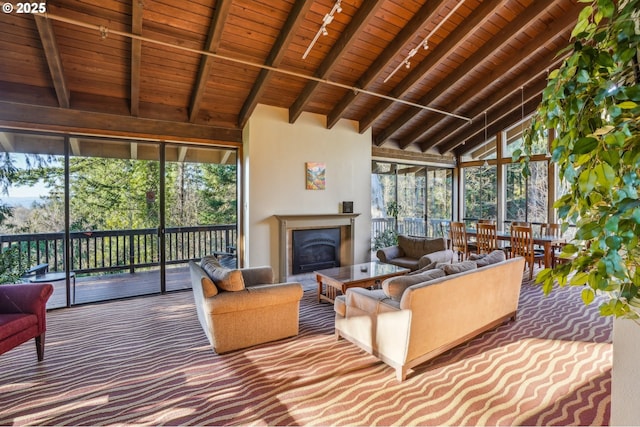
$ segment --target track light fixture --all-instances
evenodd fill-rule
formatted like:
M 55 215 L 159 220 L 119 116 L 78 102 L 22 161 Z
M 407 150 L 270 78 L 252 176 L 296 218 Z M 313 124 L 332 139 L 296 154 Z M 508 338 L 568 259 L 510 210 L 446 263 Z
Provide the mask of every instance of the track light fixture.
M 335 13 L 342 13 L 341 0 L 336 0 L 336 1 L 330 12 L 324 15 L 321 26 L 304 53 L 301 59 L 305 59 L 317 41 L 320 35 L 327 36 L 328 32 L 326 27 L 333 21 Z
M 424 50 L 429 49 L 429 39 L 455 12 L 464 2 L 466 0 L 460 0 L 450 12 L 446 16 L 443 20 L 439 22 L 436 26 L 422 41 L 416 48 L 411 49 L 403 61 L 385 78 L 384 83 L 385 83 L 404 65 L 408 70 L 410 67 L 410 59 L 417 54 L 418 50 L 421 45 Z

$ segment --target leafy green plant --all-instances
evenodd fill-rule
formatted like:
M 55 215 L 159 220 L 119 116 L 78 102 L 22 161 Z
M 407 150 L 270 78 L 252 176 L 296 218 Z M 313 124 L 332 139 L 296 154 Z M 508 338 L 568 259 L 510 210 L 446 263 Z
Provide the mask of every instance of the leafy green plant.
M 375 251 L 382 248 L 393 246 L 397 244 L 397 233 L 393 228 L 388 228 L 383 231 L 377 234 L 374 238 L 372 248 Z
M 19 267 L 19 260 L 20 254 L 18 245 L 13 245 L 0 251 L 0 284 L 13 283 L 17 283 L 24 272 Z
M 600 314 L 639 319 L 640 315 L 640 271 L 638 267 L 640 260 L 640 200 L 639 196 L 640 150 L 640 71 L 638 64 L 640 33 L 640 0 L 615 1 L 607 0 L 581 0 L 587 4 L 580 14 L 572 36 L 572 44 L 560 54 L 567 55 L 560 68 L 550 73 L 541 104 L 526 134 L 523 150 L 514 154 L 514 158 L 523 155 L 523 174 L 528 175 L 528 162 L 533 142 L 542 138 L 546 129 L 554 129 L 557 134 L 550 147 L 552 161 L 557 164 L 560 178 L 566 181 L 568 191 L 554 203 L 565 232 L 569 224 L 576 224 L 575 238 L 564 247 L 561 257 L 567 261 L 552 269 L 545 269 L 537 275 L 537 282 L 542 284 L 545 293 L 551 292 L 556 284 L 583 287 L 582 298 L 587 305 L 599 294 L 609 297 L 600 305 Z

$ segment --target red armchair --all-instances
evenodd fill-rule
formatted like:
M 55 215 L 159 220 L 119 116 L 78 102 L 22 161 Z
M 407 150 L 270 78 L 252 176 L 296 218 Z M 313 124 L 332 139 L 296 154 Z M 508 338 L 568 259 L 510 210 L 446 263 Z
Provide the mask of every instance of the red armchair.
M 44 351 L 46 324 L 46 304 L 53 291 L 53 285 L 48 284 L 26 284 L 0 285 L 0 355 L 5 352 L 35 337 L 38 361 L 42 361 L 44 357 Z

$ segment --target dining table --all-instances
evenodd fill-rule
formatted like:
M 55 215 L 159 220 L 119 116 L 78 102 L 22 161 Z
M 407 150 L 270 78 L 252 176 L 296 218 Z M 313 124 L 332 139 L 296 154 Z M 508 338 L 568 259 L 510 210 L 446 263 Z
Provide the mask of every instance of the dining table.
M 538 233 L 533 233 L 533 244 L 543 247 L 544 253 L 544 264 L 545 268 L 551 268 L 552 264 L 554 247 L 562 244 L 566 242 L 566 239 L 560 237 L 547 235 L 541 235 Z M 511 236 L 509 232 L 499 231 L 496 234 L 497 240 L 502 241 L 511 241 Z M 476 229 L 466 229 L 467 238 L 476 237 L 477 233 Z

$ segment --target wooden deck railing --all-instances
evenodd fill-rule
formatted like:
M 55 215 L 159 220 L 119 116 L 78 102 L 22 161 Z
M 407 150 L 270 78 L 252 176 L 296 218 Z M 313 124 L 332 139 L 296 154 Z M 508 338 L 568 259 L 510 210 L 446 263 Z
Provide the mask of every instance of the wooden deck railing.
M 159 240 L 159 231 L 155 229 L 70 232 L 70 246 L 71 250 L 70 269 L 77 274 L 95 272 L 133 271 L 143 268 L 157 265 L 160 261 Z M 236 224 L 167 228 L 165 234 L 166 264 L 177 264 L 198 259 L 205 255 L 217 252 L 231 252 L 235 246 L 237 235 Z M 34 265 L 45 263 L 49 264 L 49 271 L 64 271 L 64 232 L 28 234 L 0 235 L 0 250 L 16 244 L 20 249 L 20 268 L 26 270 Z
M 448 235 L 448 224 L 450 220 L 440 219 L 430 219 L 428 222 L 421 218 L 398 218 L 398 234 L 404 234 L 421 236 L 438 237 L 443 236 L 442 224 L 444 223 L 445 225 L 444 235 Z M 372 236 L 374 237 L 382 234 L 388 229 L 395 229 L 395 218 L 372 218 Z

